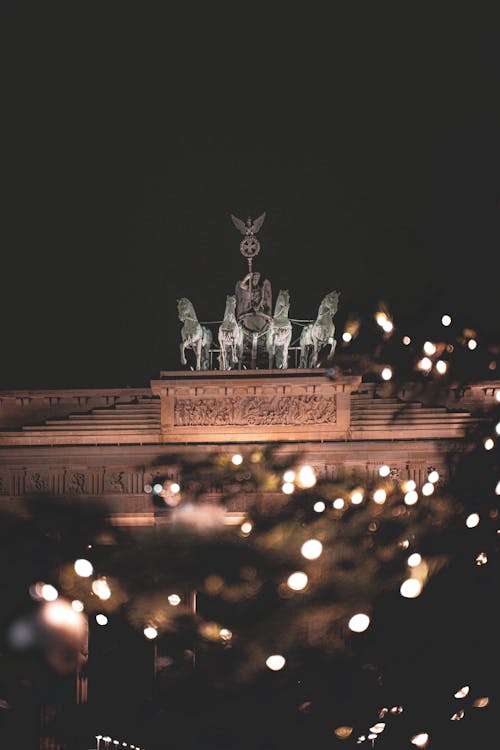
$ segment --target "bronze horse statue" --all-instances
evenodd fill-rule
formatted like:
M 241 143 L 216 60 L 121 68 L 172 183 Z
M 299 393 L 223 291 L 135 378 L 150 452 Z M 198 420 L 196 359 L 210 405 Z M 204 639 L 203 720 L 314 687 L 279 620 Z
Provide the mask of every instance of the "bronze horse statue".
M 219 362 L 221 370 L 229 370 L 235 367 L 241 369 L 242 363 L 243 343 L 244 333 L 236 318 L 235 312 L 236 308 L 236 295 L 226 295 L 226 303 L 223 322 L 222 320 L 218 330 L 218 338 L 220 349 L 220 355 Z
M 275 306 L 274 314 L 266 333 L 266 346 L 269 357 L 269 369 L 288 369 L 288 350 L 292 334 L 292 324 L 288 317 L 288 313 L 290 305 L 290 298 L 288 290 L 280 289 Z
M 212 332 L 200 323 L 190 300 L 184 297 L 177 300 L 178 314 L 179 319 L 183 324 L 181 331 L 180 358 L 182 366 L 187 364 L 186 349 L 192 349 L 195 354 L 195 370 L 208 370 L 210 365 L 209 359 L 210 357 L 209 352 L 212 345 L 213 337 Z
M 333 318 L 337 311 L 340 296 L 340 292 L 335 290 L 328 293 L 323 299 L 319 307 L 316 320 L 303 328 L 300 338 L 300 368 L 313 368 L 317 367 L 320 354 L 324 347 L 329 346 L 328 358 L 333 357 L 336 346 L 336 341 L 334 337 L 335 329 Z

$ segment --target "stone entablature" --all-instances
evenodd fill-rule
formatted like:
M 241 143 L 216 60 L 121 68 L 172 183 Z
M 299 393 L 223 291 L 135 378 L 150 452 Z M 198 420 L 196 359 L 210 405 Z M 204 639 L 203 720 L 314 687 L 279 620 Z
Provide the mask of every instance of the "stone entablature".
M 322 369 L 296 370 L 259 371 L 163 372 L 160 379 L 151 381 L 151 388 L 55 389 L 32 391 L 0 391 L 0 447 L 58 445 L 143 445 L 148 444 L 267 441 L 337 440 L 432 439 L 463 437 L 471 419 L 478 418 L 495 403 L 500 381 L 491 381 L 465 386 L 451 386 L 440 395 L 440 402 L 436 403 L 432 385 L 409 383 L 401 385 L 396 393 L 390 383 L 363 382 L 359 376 L 345 376 L 333 379 Z
M 160 398 L 161 410 L 160 420 L 162 441 L 176 443 L 193 442 L 197 443 L 233 441 L 291 441 L 348 439 L 350 426 L 350 395 L 361 383 L 361 376 L 348 376 L 332 380 L 321 371 L 305 373 L 303 369 L 273 372 L 262 371 L 190 372 L 161 372 L 162 378 L 151 382 L 152 393 Z

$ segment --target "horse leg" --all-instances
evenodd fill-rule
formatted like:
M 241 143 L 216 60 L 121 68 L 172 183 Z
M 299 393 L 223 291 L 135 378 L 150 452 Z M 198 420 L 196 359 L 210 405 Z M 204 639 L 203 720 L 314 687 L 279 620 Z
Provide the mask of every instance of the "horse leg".
M 311 368 L 315 368 L 317 363 L 318 355 L 318 349 L 316 345 L 317 344 L 313 344 L 310 358 L 309 367 Z
M 268 369 L 273 369 L 275 353 L 275 346 L 272 339 L 269 335 L 266 339 L 266 346 L 268 353 Z
M 226 367 L 226 354 L 224 341 L 221 332 L 219 332 L 219 347 L 220 351 L 219 358 L 219 369 L 222 370 L 228 369 Z
M 182 365 L 186 365 L 187 364 L 187 360 L 185 354 L 185 344 L 183 341 L 180 345 L 180 360 Z
M 288 369 L 288 345 L 285 344 L 283 347 L 282 352 L 283 361 L 282 364 L 282 369 Z
M 238 369 L 241 370 L 243 365 L 243 338 L 241 338 L 238 342 L 236 347 L 237 357 Z
M 284 365 L 283 358 L 283 349 L 281 345 L 277 345 L 276 347 L 275 364 L 277 369 L 283 369 Z
M 196 343 L 196 370 L 200 370 L 201 368 L 201 356 L 202 346 L 201 337 Z
M 232 366 L 236 365 L 238 361 L 236 349 L 236 344 L 234 340 L 231 343 L 231 364 Z
M 307 343 L 303 342 L 301 344 L 301 349 L 299 365 L 300 368 L 309 368 L 310 351 L 310 347 Z

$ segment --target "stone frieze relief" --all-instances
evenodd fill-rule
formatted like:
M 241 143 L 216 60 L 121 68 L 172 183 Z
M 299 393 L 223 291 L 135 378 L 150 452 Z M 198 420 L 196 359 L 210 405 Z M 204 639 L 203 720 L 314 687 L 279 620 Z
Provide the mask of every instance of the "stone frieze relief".
M 220 398 L 189 398 L 175 399 L 174 422 L 175 426 L 212 426 L 235 425 L 294 425 L 335 423 L 337 411 L 335 398 L 327 398 L 315 395 L 278 395 L 274 396 L 251 396 L 243 398 L 224 397 Z

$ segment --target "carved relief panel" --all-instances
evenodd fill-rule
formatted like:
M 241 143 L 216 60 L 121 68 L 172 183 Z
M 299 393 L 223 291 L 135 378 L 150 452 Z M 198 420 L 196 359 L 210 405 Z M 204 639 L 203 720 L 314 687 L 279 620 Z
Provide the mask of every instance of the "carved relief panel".
M 215 372 L 208 377 L 203 373 L 185 373 L 172 379 L 155 381 L 151 384 L 153 393 L 161 398 L 161 430 L 163 439 L 168 442 L 195 441 L 200 438 L 216 442 L 254 439 L 263 440 L 289 440 L 347 438 L 350 422 L 350 393 L 358 385 L 360 378 L 352 376 L 333 381 L 321 373 L 312 375 L 270 374 L 263 371 L 257 378 L 252 371 L 228 371 L 222 374 Z

